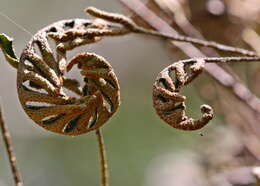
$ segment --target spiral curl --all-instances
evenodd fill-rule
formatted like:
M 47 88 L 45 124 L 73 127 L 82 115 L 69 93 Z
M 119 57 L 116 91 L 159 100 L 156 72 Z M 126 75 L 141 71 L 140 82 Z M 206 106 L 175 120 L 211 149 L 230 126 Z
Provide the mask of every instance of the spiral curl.
M 68 62 L 66 56 L 67 52 L 77 47 L 84 45 L 98 42 L 105 36 L 119 36 L 131 33 L 125 27 L 124 22 L 117 22 L 112 19 L 108 20 L 104 18 L 106 21 L 99 19 L 92 20 L 78 19 L 63 20 L 54 23 L 37 32 L 32 38 L 26 46 L 21 55 L 20 60 L 17 59 L 12 48 L 12 39 L 2 33 L 0 36 L 0 46 L 3 51 L 6 58 L 10 65 L 17 69 L 17 86 L 19 99 L 23 108 L 29 117 L 36 123 L 42 127 L 50 131 L 66 135 L 79 135 L 99 128 L 116 112 L 120 104 L 120 97 L 118 80 L 110 64 L 102 57 L 96 54 L 87 52 L 77 54 Z M 65 76 L 72 68 L 76 63 L 84 80 L 84 85 L 82 88 L 77 80 L 68 78 Z M 65 89 L 70 90 L 79 96 L 70 96 L 65 93 Z M 51 49 L 50 40 L 54 41 L 56 45 L 54 50 Z M 116 22 L 120 25 L 111 24 Z
M 192 118 L 189 118 L 186 116 L 185 109 L 186 108 L 185 103 L 186 97 L 179 93 L 181 88 L 191 82 L 203 71 L 205 63 L 204 59 L 199 58 L 192 60 L 187 60 L 179 61 L 167 67 L 162 71 L 159 74 L 153 86 L 153 105 L 156 111 L 160 118 L 171 126 L 177 129 L 188 130 L 196 130 L 201 128 L 205 126 L 213 117 L 213 110 L 210 106 L 205 104 L 200 107 L 202 113 L 202 117 L 200 119 L 196 120 Z
M 19 62 L 17 80 L 17 86 L 19 98 L 24 110 L 32 120 L 42 127 L 53 132 L 68 135 L 79 135 L 99 128 L 115 113 L 119 106 L 120 102 L 119 84 L 116 76 L 110 64 L 102 57 L 96 54 L 86 52 L 77 54 L 67 63 L 66 52 L 82 45 L 98 42 L 105 34 L 120 34 L 115 26 L 103 22 L 99 20 L 93 20 L 73 19 L 71 20 L 65 20 L 57 22 L 41 30 L 34 35 L 22 53 Z M 80 88 L 80 84 L 77 80 L 64 77 L 76 64 L 80 72 L 84 79 L 84 86 Z M 75 96 L 70 96 L 65 93 L 65 88 L 77 94 L 79 98 Z M 49 40 L 55 40 L 56 46 L 56 50 L 52 51 Z M 38 48 L 39 54 L 37 53 Z

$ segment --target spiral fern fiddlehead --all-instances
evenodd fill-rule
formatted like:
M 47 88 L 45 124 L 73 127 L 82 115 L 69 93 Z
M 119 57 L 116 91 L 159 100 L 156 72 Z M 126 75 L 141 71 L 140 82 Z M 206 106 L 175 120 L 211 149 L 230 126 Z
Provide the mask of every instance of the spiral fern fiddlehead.
M 162 71 L 159 74 L 154 84 L 153 89 L 153 104 L 156 111 L 160 118 L 173 127 L 178 129 L 187 130 L 196 130 L 201 128 L 207 124 L 213 117 L 213 110 L 210 106 L 206 105 L 201 105 L 202 118 L 197 120 L 187 117 L 185 111 L 185 103 L 186 97 L 181 95 L 179 92 L 181 88 L 194 80 L 202 71 L 204 67 L 205 63 L 204 59 L 197 59 L 193 61 L 180 61 L 173 64 L 167 67 Z
M 202 113 L 202 117 L 196 120 L 192 118 L 187 118 L 185 111 L 186 107 L 185 105 L 186 97 L 180 94 L 181 89 L 196 79 L 196 77 L 200 75 L 203 70 L 206 63 L 218 63 L 241 62 L 249 62 L 260 61 L 260 57 L 256 56 L 250 57 L 220 57 L 198 58 L 183 60 L 174 63 L 170 65 L 160 72 L 153 86 L 153 105 L 159 117 L 171 126 L 178 129 L 187 130 L 195 130 L 200 129 L 210 122 L 210 120 L 214 118 L 213 109 L 208 105 L 201 105 L 200 109 Z
M 102 30 L 105 26 L 94 21 L 90 21 L 75 19 L 57 22 L 41 30 L 35 34 L 22 53 L 19 62 L 17 80 L 17 88 L 20 101 L 25 111 L 37 124 L 50 131 L 67 135 L 77 135 L 91 131 L 100 127 L 115 113 L 119 105 L 119 85 L 115 74 L 111 66 L 104 58 L 93 53 L 80 53 L 73 57 L 69 63 L 67 63 L 66 52 L 78 46 L 88 43 L 96 42 L 101 39 L 93 35 L 82 38 L 75 35 L 60 39 L 54 37 L 71 33 L 75 30 L 91 30 L 98 29 Z M 85 86 L 81 88 L 78 81 L 74 79 L 68 79 L 65 76 L 76 63 L 84 79 Z M 72 97 L 65 94 L 64 89 L 68 89 L 79 95 L 81 98 Z M 52 51 L 48 40 L 54 39 L 57 45 L 56 51 Z M 37 47 L 41 53 L 37 55 Z
M 43 128 L 56 133 L 75 136 L 95 130 L 99 146 L 101 171 L 101 186 L 108 186 L 108 174 L 103 137 L 99 129 L 117 110 L 120 104 L 119 83 L 111 65 L 102 57 L 96 54 L 85 52 L 77 54 L 68 62 L 66 56 L 67 52 L 79 46 L 97 42 L 104 36 L 109 35 L 121 35 L 126 33 L 118 27 L 99 20 L 93 20 L 73 19 L 69 20 L 58 21 L 44 28 L 35 34 L 26 46 L 21 55 L 20 60 L 18 60 L 12 47 L 12 39 L 2 33 L 0 36 L 0 46 L 6 58 L 10 65 L 17 69 L 17 86 L 19 99 L 25 111 L 32 120 Z M 84 80 L 84 85 L 82 88 L 79 82 L 74 79 L 67 78 L 66 75 L 76 64 Z M 65 88 L 71 91 L 79 96 L 70 96 L 65 93 Z M 50 42 L 52 39 L 56 45 L 55 50 L 51 49 Z

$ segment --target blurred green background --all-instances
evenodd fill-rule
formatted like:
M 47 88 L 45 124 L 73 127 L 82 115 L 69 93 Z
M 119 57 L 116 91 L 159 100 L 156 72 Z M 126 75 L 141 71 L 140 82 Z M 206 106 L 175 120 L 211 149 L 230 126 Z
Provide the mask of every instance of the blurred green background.
M 106 58 L 112 65 L 119 79 L 121 88 L 121 107 L 114 117 L 102 128 L 106 145 L 110 175 L 110 182 L 112 186 L 149 186 L 149 169 L 155 160 L 168 154 L 177 154 L 186 151 L 190 152 L 196 151 L 202 141 L 208 138 L 211 133 L 213 127 L 217 122 L 216 118 L 209 126 L 202 130 L 205 136 L 200 136 L 198 131 L 194 132 L 183 132 L 170 127 L 159 119 L 152 107 L 152 85 L 158 73 L 165 67 L 173 62 L 176 57 L 172 55 L 166 47 L 164 42 L 150 38 L 134 35 L 115 38 L 106 38 L 94 45 L 82 47 L 81 51 L 92 51 Z M 61 136 L 44 130 L 33 123 L 23 111 L 18 99 L 16 88 L 16 71 L 7 64 L 2 54 L 0 54 L 0 93 L 5 120 L 11 132 L 19 166 L 26 186 L 76 186 L 89 185 L 94 186 L 99 185 L 99 160 L 96 136 L 92 133 L 75 137 Z M 45 26 L 60 19 L 73 18 L 87 18 L 84 12 L 85 7 L 92 6 L 109 11 L 123 13 L 123 8 L 119 1 L 113 0 L 106 1 L 102 0 L 79 0 L 73 1 L 63 0 L 47 0 L 43 1 L 37 0 L 1 0 L 0 11 L 10 17 L 16 22 L 26 28 L 29 32 L 33 33 Z M 18 55 L 31 37 L 4 17 L 0 15 L 0 33 L 5 33 L 14 38 L 14 45 Z M 13 185 L 13 182 L 4 145 L 1 139 L 0 146 L 0 186 Z M 185 94 L 192 97 L 187 104 L 189 105 L 189 114 L 195 117 L 200 117 L 199 106 L 203 102 L 191 86 L 185 89 Z

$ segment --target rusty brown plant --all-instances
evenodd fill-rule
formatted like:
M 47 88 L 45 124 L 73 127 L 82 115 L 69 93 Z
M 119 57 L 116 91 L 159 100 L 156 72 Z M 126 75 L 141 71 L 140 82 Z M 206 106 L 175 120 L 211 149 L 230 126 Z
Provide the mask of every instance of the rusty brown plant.
M 64 20 L 56 22 L 42 29 L 35 34 L 26 46 L 18 60 L 13 53 L 1 46 L 7 61 L 17 70 L 17 87 L 19 99 L 23 108 L 29 117 L 36 123 L 45 129 L 60 134 L 76 136 L 96 130 L 100 149 L 100 156 L 102 169 L 102 186 L 108 186 L 108 176 L 103 139 L 99 128 L 108 121 L 117 110 L 120 104 L 120 100 L 119 83 L 111 65 L 102 57 L 94 53 L 84 52 L 76 54 L 72 59 L 67 60 L 67 53 L 72 50 L 80 46 L 99 42 L 104 36 L 120 36 L 132 33 L 148 35 L 174 41 L 185 42 L 200 46 L 213 48 L 217 50 L 228 52 L 241 55 L 231 57 L 197 58 L 179 61 L 172 64 L 160 72 L 153 86 L 153 104 L 156 111 L 160 118 L 173 127 L 178 129 L 187 130 L 196 130 L 201 128 L 207 124 L 213 117 L 213 109 L 207 105 L 201 105 L 202 118 L 196 120 L 185 115 L 185 103 L 186 97 L 180 94 L 181 89 L 193 81 L 202 72 L 206 63 L 247 62 L 260 61 L 260 59 L 255 52 L 239 48 L 229 46 L 210 41 L 203 40 L 177 34 L 173 35 L 156 31 L 139 26 L 131 19 L 123 15 L 103 11 L 90 6 L 85 11 L 98 19 L 91 20 L 79 19 Z M 84 84 L 82 87 L 78 80 L 68 78 L 67 75 L 76 64 L 83 78 Z M 70 96 L 67 92 L 69 90 L 77 96 Z M 56 44 L 53 50 L 51 46 L 51 41 Z

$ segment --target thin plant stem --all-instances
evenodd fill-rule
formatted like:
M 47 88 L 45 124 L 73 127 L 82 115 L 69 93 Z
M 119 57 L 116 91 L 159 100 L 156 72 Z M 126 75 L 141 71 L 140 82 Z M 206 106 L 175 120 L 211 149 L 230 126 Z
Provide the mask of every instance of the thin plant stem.
M 239 62 L 260 62 L 260 57 L 250 57 L 244 56 L 240 56 L 238 57 L 202 57 L 201 59 L 205 60 L 206 63 L 222 63 Z M 196 62 L 196 58 L 189 58 L 191 59 L 183 60 L 182 61 L 186 63 L 191 63 Z
M 124 32 L 120 32 L 120 33 L 127 34 L 127 29 L 129 32 L 137 33 L 154 36 L 158 37 L 175 41 L 187 42 L 193 44 L 205 47 L 208 47 L 216 49 L 222 51 L 230 52 L 246 56 L 257 56 L 257 54 L 253 51 L 221 44 L 213 41 L 209 41 L 191 37 L 178 34 L 170 34 L 144 28 L 137 25 L 130 19 L 123 15 L 112 13 L 107 12 L 97 9 L 93 7 L 87 7 L 86 12 L 95 17 L 103 19 L 112 22 L 120 24 L 124 26 L 126 30 Z M 126 1 L 127 0 L 120 0 L 125 3 Z
M 96 132 L 98 142 L 100 158 L 101 177 L 101 186 L 109 186 L 109 179 L 108 170 L 108 166 L 106 158 L 105 146 L 102 134 L 100 130 L 101 129 L 97 129 Z
M 208 41 L 190 37 L 177 34 L 175 35 L 169 35 L 165 33 L 158 32 L 154 30 L 151 30 L 145 29 L 141 27 L 137 27 L 135 31 L 137 33 L 141 33 L 143 34 L 155 36 L 176 41 L 188 42 L 196 45 L 200 45 L 200 46 L 213 48 L 218 50 L 223 51 L 235 53 L 247 56 L 257 56 L 257 55 L 254 51 L 250 51 L 245 49 L 234 47 L 229 46 L 225 45 L 212 41 Z
M 11 137 L 8 129 L 6 125 L 5 124 L 2 113 L 1 104 L 0 106 L 0 124 L 3 140 L 5 144 L 6 149 L 7 151 L 10 164 L 14 180 L 16 186 L 23 186 L 22 178 L 17 166 L 16 159 L 14 152 L 13 147 L 11 140 Z

